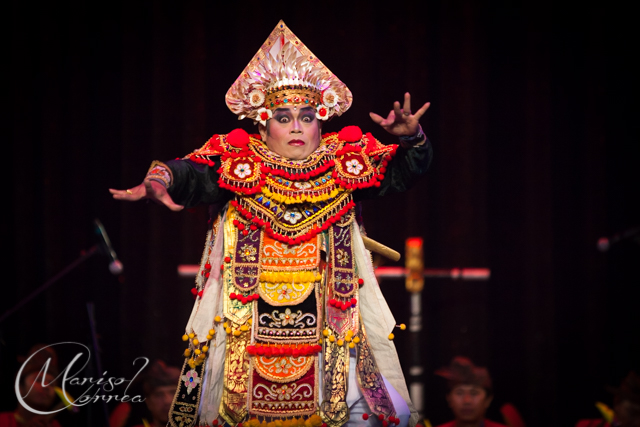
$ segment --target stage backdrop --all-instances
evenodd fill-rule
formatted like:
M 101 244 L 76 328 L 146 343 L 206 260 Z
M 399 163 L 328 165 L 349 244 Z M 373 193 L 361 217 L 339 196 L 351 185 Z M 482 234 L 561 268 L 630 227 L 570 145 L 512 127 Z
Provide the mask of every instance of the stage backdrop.
M 567 426 L 582 417 L 596 417 L 595 400 L 612 403 L 604 385 L 614 385 L 640 361 L 638 245 L 623 241 L 606 254 L 596 251 L 596 240 L 640 224 L 639 194 L 638 103 L 637 26 L 630 15 L 612 6 L 583 4 L 580 8 L 563 9 L 550 2 L 407 1 L 376 7 L 372 3 L 332 1 L 287 3 L 194 1 L 190 2 L 57 2 L 37 4 L 14 1 L 10 16 L 9 53 L 4 143 L 8 166 L 2 170 L 6 191 L 2 229 L 4 276 L 0 299 L 1 312 L 10 308 L 96 243 L 91 221 L 101 219 L 126 270 L 120 280 L 108 273 L 106 256 L 92 257 L 1 324 L 2 409 L 13 408 L 12 383 L 18 356 L 36 342 L 92 341 L 86 305 L 93 302 L 102 364 L 111 376 L 131 376 L 135 357 L 161 358 L 171 364 L 181 364 L 183 328 L 190 312 L 192 280 L 177 277 L 177 265 L 198 263 L 203 246 L 207 217 L 205 208 L 176 214 L 152 203 L 128 204 L 112 200 L 107 188 L 128 188 L 141 182 L 151 161 L 181 157 L 202 145 L 209 136 L 239 127 L 254 132 L 252 123 L 238 120 L 224 105 L 224 94 L 280 18 L 353 91 L 354 103 L 349 113 L 326 124 L 324 132 L 355 124 L 389 144 L 397 141 L 369 120 L 368 112 L 386 113 L 409 90 L 415 110 L 423 101 L 433 103 L 421 123 L 435 150 L 432 169 L 411 191 L 364 203 L 365 226 L 371 237 L 403 252 L 405 237 L 424 237 L 426 267 L 488 267 L 493 274 L 488 282 L 429 280 L 423 293 L 425 414 L 435 425 L 451 417 L 444 399 L 444 385 L 432 372 L 456 355 L 465 355 L 492 371 L 496 395 L 490 416 L 499 421 L 498 406 L 512 401 L 530 425 Z M 386 281 L 381 286 L 399 322 L 408 322 L 408 297 L 402 282 Z M 405 333 L 398 331 L 396 341 L 405 369 L 409 364 Z

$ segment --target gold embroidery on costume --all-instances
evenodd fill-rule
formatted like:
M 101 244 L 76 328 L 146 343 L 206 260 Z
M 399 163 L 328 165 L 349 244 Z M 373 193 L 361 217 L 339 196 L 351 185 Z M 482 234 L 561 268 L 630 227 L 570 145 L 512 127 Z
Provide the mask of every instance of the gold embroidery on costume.
M 313 282 L 297 283 L 294 281 L 290 281 L 292 282 L 276 283 L 260 282 L 259 295 L 269 303 L 274 306 L 294 305 L 300 303 L 305 300 L 315 287 Z
M 315 361 L 315 356 L 303 356 L 295 357 L 289 356 L 273 357 L 257 356 L 253 358 L 253 366 L 257 373 L 263 378 L 273 382 L 290 382 L 298 379 L 308 372 Z
M 200 152 L 195 152 L 189 157 L 192 161 L 213 165 L 215 159 L 211 153 L 221 152 L 220 187 L 234 192 L 224 224 L 224 244 L 222 280 L 223 292 L 223 313 L 228 323 L 224 387 L 220 410 L 221 417 L 231 424 L 245 421 L 248 415 L 279 417 L 308 415 L 317 411 L 318 393 L 323 393 L 324 399 L 320 414 L 330 426 L 336 427 L 347 421 L 349 416 L 346 397 L 348 383 L 349 355 L 348 344 L 360 328 L 358 300 L 359 288 L 352 242 L 354 217 L 352 191 L 379 185 L 395 147 L 383 146 L 368 134 L 347 144 L 338 133 L 325 136 L 320 147 L 305 160 L 293 161 L 282 158 L 269 151 L 259 139 L 236 130 L 234 134 L 213 137 Z M 367 391 L 371 403 L 382 409 L 387 408 L 381 377 L 376 377 Z M 318 343 L 322 324 L 326 324 L 332 340 L 324 339 L 324 354 Z M 319 363 L 324 363 L 323 390 L 318 390 Z M 321 244 L 328 258 L 321 261 Z M 358 373 L 364 375 L 368 368 L 364 366 Z
M 220 415 L 230 424 L 236 424 L 243 421 L 247 414 L 246 400 L 247 398 L 247 381 L 249 377 L 250 367 L 250 360 L 249 355 L 246 351 L 246 347 L 249 342 L 251 337 L 249 332 L 243 332 L 237 336 L 230 334 L 227 337 L 226 352 L 224 372 L 224 385 L 220 411 Z M 234 330 L 238 330 L 240 325 L 231 323 L 230 328 Z
M 257 369 L 258 365 L 254 363 L 251 372 L 249 386 L 250 392 L 248 406 L 251 414 L 267 416 L 292 416 L 311 415 L 317 411 L 318 391 L 317 381 L 318 374 L 317 369 L 318 365 L 315 356 L 309 356 L 310 362 L 309 369 L 301 375 L 295 375 L 294 379 L 288 380 L 281 379 L 275 382 L 264 378 Z
M 349 360 L 349 356 L 348 347 L 344 345 L 339 345 L 326 340 L 324 342 L 324 356 L 323 360 L 324 364 L 323 387 L 323 401 L 321 405 L 321 415 L 324 421 L 331 427 L 340 426 L 348 420 L 349 416 L 349 412 L 346 400 L 348 380 Z
M 282 267 L 286 267 L 286 272 L 290 272 L 302 270 L 310 270 L 318 267 L 320 259 L 320 252 L 318 248 L 319 242 L 319 236 L 308 241 L 297 245 L 291 245 L 276 240 L 266 235 L 263 242 L 262 267 L 263 272 L 270 271 L 283 271 Z

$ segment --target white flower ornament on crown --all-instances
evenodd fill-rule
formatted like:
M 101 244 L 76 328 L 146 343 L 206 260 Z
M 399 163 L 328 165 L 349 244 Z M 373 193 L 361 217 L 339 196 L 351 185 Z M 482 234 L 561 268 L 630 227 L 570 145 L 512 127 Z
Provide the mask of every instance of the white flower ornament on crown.
M 349 108 L 352 102 L 352 94 L 345 84 L 341 81 L 291 32 L 281 20 L 264 43 L 230 88 L 225 97 L 226 103 L 232 112 L 238 115 L 240 119 L 249 118 L 264 125 L 272 116 L 272 112 L 278 108 L 292 106 L 311 107 L 315 109 L 317 118 L 325 121 L 335 115 L 339 116 Z

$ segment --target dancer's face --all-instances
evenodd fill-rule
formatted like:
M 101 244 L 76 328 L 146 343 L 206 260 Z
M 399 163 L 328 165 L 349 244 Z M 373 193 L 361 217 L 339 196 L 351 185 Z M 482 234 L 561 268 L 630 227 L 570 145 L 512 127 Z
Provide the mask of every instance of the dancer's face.
M 273 116 L 267 123 L 266 127 L 260 126 L 260 133 L 267 146 L 270 150 L 283 157 L 294 160 L 301 160 L 306 158 L 318 148 L 321 138 L 321 125 L 315 114 L 315 110 L 311 107 L 296 108 L 292 107 L 283 107 L 277 109 L 273 112 Z

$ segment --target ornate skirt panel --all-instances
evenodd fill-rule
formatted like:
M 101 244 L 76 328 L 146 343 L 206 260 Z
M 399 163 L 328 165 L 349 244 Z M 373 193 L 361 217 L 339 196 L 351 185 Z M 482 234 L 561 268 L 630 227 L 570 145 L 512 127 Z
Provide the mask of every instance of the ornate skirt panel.
M 260 298 L 254 306 L 254 312 L 253 331 L 255 340 L 261 342 L 287 344 L 317 343 L 320 337 L 320 332 L 322 309 L 321 302 L 318 297 L 317 287 L 312 285 L 310 295 L 299 304 L 291 306 L 274 306 Z
M 352 243 L 353 212 L 328 226 L 325 235 L 318 235 L 305 242 L 294 244 L 283 243 L 238 217 L 233 208 L 229 208 L 224 226 L 224 256 L 222 268 L 223 311 L 224 319 L 216 317 L 226 331 L 226 341 L 222 392 L 219 415 L 223 420 L 232 425 L 244 422 L 252 416 L 283 418 L 307 416 L 319 413 L 328 426 L 337 427 L 349 420 L 349 410 L 346 401 L 349 373 L 349 350 L 358 344 L 357 376 L 364 395 L 372 410 L 387 416 L 396 414 L 370 348 L 359 313 L 359 286 L 362 281 L 358 278 Z M 172 411 L 172 427 L 185 427 L 195 424 L 198 403 L 190 395 L 200 396 L 200 385 L 190 388 L 185 382 L 180 389 L 185 397 L 176 401 Z M 192 371 L 201 376 L 204 364 L 193 369 L 183 368 L 184 375 Z M 327 260 L 321 259 L 321 250 L 327 250 Z
M 250 393 L 248 402 L 249 412 L 255 415 L 274 417 L 284 417 L 310 415 L 316 412 L 318 397 L 318 385 L 317 381 L 318 369 L 317 356 L 310 356 L 294 357 L 290 356 L 274 357 L 257 356 L 253 358 L 249 385 Z

